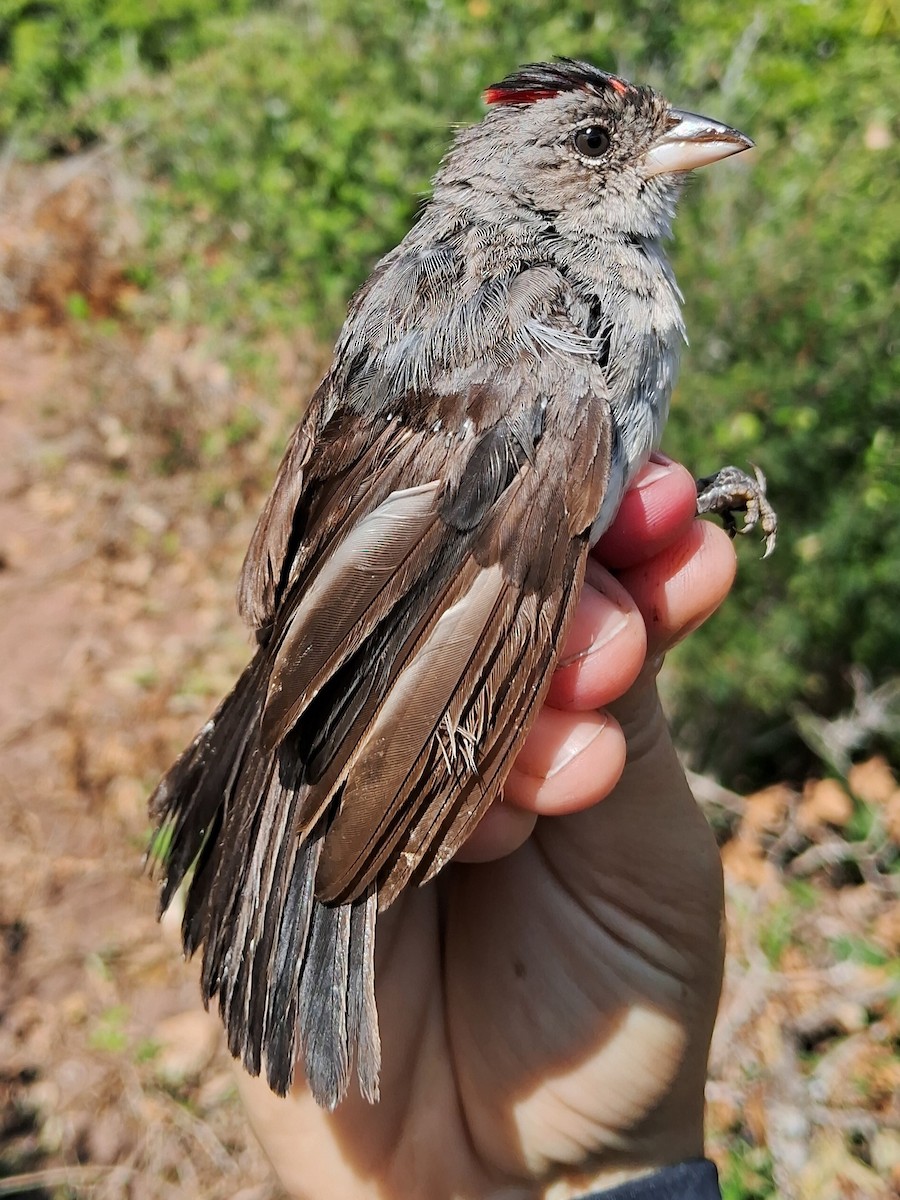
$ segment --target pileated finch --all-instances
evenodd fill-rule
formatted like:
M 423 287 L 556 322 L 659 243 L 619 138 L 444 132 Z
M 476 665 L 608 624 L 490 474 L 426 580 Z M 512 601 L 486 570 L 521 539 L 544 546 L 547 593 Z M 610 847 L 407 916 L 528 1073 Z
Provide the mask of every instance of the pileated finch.
M 685 172 L 750 148 L 748 137 L 716 121 L 674 108 L 659 94 L 575 60 L 525 66 L 485 92 L 489 111 L 480 123 L 460 131 L 435 177 L 432 198 L 405 239 L 381 260 L 352 301 L 331 364 L 291 440 L 248 550 L 239 588 L 239 610 L 256 635 L 257 651 L 229 696 L 161 782 L 150 803 L 165 847 L 162 910 L 188 875 L 182 938 L 188 955 L 203 946 L 202 993 L 217 998 L 232 1053 L 280 1094 L 288 1090 L 299 1058 L 316 1099 L 332 1107 L 343 1097 L 354 1072 L 365 1097 L 377 1097 L 380 1057 L 373 960 L 376 918 L 405 888 L 424 884 L 446 865 L 495 800 L 542 703 L 582 587 L 588 551 L 612 520 L 629 483 L 659 443 L 684 335 L 679 290 L 664 252 Z M 762 481 L 729 468 L 700 487 L 699 510 L 746 510 L 745 527 L 760 524 L 771 546 L 776 527 Z

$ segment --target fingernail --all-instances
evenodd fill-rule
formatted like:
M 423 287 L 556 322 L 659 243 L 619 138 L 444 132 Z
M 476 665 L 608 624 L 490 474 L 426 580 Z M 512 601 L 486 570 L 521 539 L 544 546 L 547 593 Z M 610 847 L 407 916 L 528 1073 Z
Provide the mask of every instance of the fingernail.
M 669 474 L 671 464 L 661 464 L 651 461 L 639 474 L 634 486 L 638 490 L 646 488 Z
M 650 454 L 650 462 L 661 464 L 661 465 L 670 466 L 674 465 L 675 460 L 658 450 L 656 450 Z
M 625 628 L 628 622 L 628 614 L 593 586 L 584 587 L 580 604 L 567 642 L 565 655 L 558 660 L 557 669 L 565 668 L 588 657 L 605 646 Z
M 552 778 L 566 767 L 601 735 L 606 727 L 608 718 L 601 712 L 599 725 L 595 720 L 589 722 L 585 721 L 575 726 L 562 744 L 555 752 L 547 767 L 545 774 L 546 779 Z

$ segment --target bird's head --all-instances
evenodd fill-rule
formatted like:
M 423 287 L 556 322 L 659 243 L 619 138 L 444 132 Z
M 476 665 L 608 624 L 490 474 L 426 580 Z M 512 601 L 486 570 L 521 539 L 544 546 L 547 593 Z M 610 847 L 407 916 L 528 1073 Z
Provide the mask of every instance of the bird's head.
M 499 219 L 516 210 L 538 214 L 562 237 L 576 233 L 601 237 L 629 234 L 655 237 L 667 231 L 685 172 L 753 146 L 744 134 L 713 120 L 673 108 L 663 96 L 649 87 L 637 86 L 580 61 L 562 59 L 523 67 L 484 92 L 489 111 L 481 123 L 460 132 L 436 180 L 436 194 L 446 186 L 460 202 L 468 188 L 481 217 Z

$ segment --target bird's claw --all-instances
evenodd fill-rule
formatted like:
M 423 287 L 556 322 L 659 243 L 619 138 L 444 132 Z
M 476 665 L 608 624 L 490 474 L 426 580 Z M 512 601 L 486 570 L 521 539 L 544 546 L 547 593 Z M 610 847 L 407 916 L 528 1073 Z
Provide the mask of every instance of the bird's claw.
M 737 532 L 744 535 L 759 527 L 765 537 L 765 559 L 774 551 L 777 533 L 777 516 L 766 495 L 766 479 L 760 468 L 752 464 L 755 478 L 733 466 L 724 467 L 711 476 L 697 480 L 697 510 L 700 515 L 711 513 L 719 515 L 729 536 L 734 537 Z M 745 513 L 742 525 L 738 527 L 735 517 L 736 512 Z

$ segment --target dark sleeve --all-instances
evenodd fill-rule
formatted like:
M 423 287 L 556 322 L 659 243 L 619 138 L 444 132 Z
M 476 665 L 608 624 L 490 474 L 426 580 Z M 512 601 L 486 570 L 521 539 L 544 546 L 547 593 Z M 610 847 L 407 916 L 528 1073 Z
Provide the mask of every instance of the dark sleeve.
M 603 1192 L 597 1192 L 584 1196 L 581 1200 L 721 1200 L 717 1170 L 714 1164 L 706 1159 L 694 1159 L 670 1166 L 652 1174 Z

